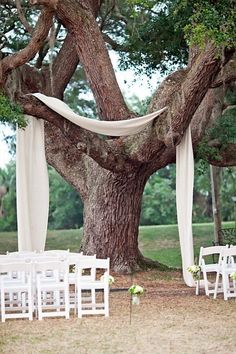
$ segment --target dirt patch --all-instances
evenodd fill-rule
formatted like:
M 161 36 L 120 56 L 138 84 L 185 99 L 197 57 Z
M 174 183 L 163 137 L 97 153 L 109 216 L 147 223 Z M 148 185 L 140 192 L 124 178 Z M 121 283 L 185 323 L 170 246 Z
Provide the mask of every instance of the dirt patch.
M 110 318 L 92 316 L 81 319 L 71 316 L 70 320 L 60 319 L 46 319 L 42 321 L 12 320 L 0 325 L 0 354 L 18 353 L 33 354 L 68 354 L 72 353 L 87 354 L 115 354 L 119 353 L 136 354 L 206 354 L 220 354 L 235 353 L 236 343 L 236 300 L 224 301 L 221 296 L 216 301 L 203 295 L 196 297 L 193 289 L 186 287 L 182 281 L 179 272 L 169 274 L 152 271 L 135 274 L 133 277 L 115 275 L 116 282 L 110 294 Z M 143 285 L 146 290 L 139 306 L 130 306 L 130 296 L 124 289 L 130 286 L 132 282 Z

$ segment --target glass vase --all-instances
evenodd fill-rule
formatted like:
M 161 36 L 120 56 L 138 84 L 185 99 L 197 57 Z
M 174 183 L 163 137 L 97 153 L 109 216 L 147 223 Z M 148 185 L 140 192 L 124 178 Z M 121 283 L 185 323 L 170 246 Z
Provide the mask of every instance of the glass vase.
M 132 294 L 132 304 L 135 305 L 139 305 L 140 303 L 140 297 L 139 296 L 134 294 L 133 296 Z

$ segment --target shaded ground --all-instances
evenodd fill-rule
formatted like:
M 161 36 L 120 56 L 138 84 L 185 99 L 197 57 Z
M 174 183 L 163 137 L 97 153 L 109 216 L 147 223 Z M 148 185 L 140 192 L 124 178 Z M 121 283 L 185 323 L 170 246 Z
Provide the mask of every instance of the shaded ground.
M 40 322 L 35 320 L 31 322 L 24 320 L 9 320 L 4 324 L 0 324 L 0 354 L 14 353 L 41 354 L 70 354 L 74 353 L 85 354 L 115 354 L 119 353 L 136 354 L 168 354 L 215 353 L 219 354 L 236 353 L 236 300 L 224 301 L 221 296 L 215 301 L 202 295 L 196 297 L 193 290 L 184 285 L 178 273 L 169 274 L 152 271 L 136 274 L 133 278 L 133 282 L 144 286 L 146 290 L 139 306 L 132 305 L 132 312 L 130 317 L 130 298 L 127 291 L 111 291 L 110 298 L 110 317 L 88 317 L 81 319 L 72 316 L 70 320 L 60 319 L 45 319 Z M 116 283 L 113 288 L 130 286 L 132 282 L 131 276 L 116 276 Z

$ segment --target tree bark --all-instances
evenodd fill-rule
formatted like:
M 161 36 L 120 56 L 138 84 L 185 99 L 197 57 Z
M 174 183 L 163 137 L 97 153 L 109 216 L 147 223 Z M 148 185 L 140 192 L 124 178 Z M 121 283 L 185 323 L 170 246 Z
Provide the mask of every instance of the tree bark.
M 139 172 L 131 173 L 127 175 L 121 174 L 121 175 L 102 170 L 98 167 L 91 176 L 89 182 L 89 195 L 84 201 L 84 236 L 82 244 L 82 252 L 90 254 L 96 254 L 99 258 L 110 257 L 111 262 L 111 266 L 115 271 L 125 273 L 140 269 L 140 253 L 138 247 L 138 231 L 142 196 L 147 177 L 146 171 L 142 168 Z

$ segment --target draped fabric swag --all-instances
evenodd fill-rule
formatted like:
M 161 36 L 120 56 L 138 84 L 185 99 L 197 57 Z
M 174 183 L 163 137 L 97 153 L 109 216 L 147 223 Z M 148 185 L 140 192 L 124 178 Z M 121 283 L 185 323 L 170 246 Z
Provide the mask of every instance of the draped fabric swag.
M 44 121 L 30 116 L 25 116 L 29 123 L 24 130 L 18 128 L 17 137 L 17 152 L 16 156 L 17 164 L 17 211 L 18 233 L 18 247 L 20 251 L 44 250 L 46 239 L 49 203 L 49 192 L 48 177 L 45 153 L 44 140 Z M 180 239 L 183 267 L 184 279 L 187 285 L 193 285 L 186 270 L 187 267 L 193 264 L 192 221 L 193 170 L 193 157 L 190 127 L 188 130 L 181 143 L 177 148 L 176 165 L 177 170 L 176 177 L 177 209 Z M 53 97 L 49 97 L 37 92 L 35 96 L 50 108 L 75 124 L 81 127 L 96 133 L 112 136 L 122 136 L 136 134 L 145 128 L 149 122 L 150 122 L 163 112 L 167 107 L 142 117 L 119 121 L 100 121 L 82 117 L 73 112 L 65 103 Z

